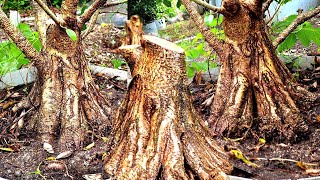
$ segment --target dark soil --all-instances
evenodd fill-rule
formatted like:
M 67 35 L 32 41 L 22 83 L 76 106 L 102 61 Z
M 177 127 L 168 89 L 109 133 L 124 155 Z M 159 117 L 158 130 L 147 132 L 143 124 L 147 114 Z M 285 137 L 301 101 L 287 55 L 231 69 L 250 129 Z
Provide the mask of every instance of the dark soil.
M 0 177 L 10 179 L 42 179 L 42 175 L 49 179 L 88 179 L 86 175 L 90 174 L 98 179 L 102 176 L 103 155 L 106 149 L 103 135 L 109 132 L 91 132 L 92 136 L 86 142 L 95 142 L 95 146 L 91 149 L 74 152 L 70 156 L 63 159 L 55 160 L 48 157 L 56 157 L 60 152 L 56 152 L 52 154 L 47 153 L 36 138 L 36 134 L 25 129 L 28 124 L 28 121 L 35 111 L 24 110 L 28 113 L 23 117 L 24 126 L 19 129 L 17 122 L 22 122 L 19 119 L 21 112 L 14 112 L 12 109 L 16 103 L 26 96 L 31 88 L 31 85 L 0 91 L 0 148 L 11 148 L 14 152 L 0 151 Z M 264 143 L 262 141 L 263 135 L 253 131 L 248 133 L 247 137 L 238 137 L 241 139 L 231 139 L 225 138 L 219 140 L 228 152 L 235 168 L 232 174 L 238 176 L 249 178 L 262 179 L 295 179 L 320 175 L 320 102 L 318 102 L 308 109 L 303 109 L 303 114 L 310 127 L 310 132 L 300 136 L 296 143 L 292 144 L 286 144 L 269 140 Z M 112 67 L 110 62 L 112 58 L 119 58 L 119 56 L 112 54 L 107 47 L 110 37 L 107 32 L 116 32 L 119 34 L 111 37 L 120 37 L 122 32 L 112 28 L 106 29 L 97 26 L 94 31 L 85 40 L 85 47 L 87 58 L 94 63 Z M 108 79 L 98 74 L 94 76 L 97 83 L 112 105 L 113 110 L 116 111 L 120 104 L 124 96 L 127 87 L 125 82 L 120 82 L 114 79 Z M 202 82 L 197 79 L 197 83 L 192 83 L 189 87 L 194 99 L 194 104 L 204 118 L 209 114 L 209 108 L 202 104 L 214 93 L 215 82 Z M 309 91 L 315 93 L 320 94 L 320 70 L 319 65 L 315 65 L 315 70 L 307 70 L 299 72 L 298 81 Z M 231 150 L 238 150 L 242 152 L 245 157 L 256 165 L 247 163 L 235 157 Z M 41 175 L 36 173 L 38 165 L 40 168 Z

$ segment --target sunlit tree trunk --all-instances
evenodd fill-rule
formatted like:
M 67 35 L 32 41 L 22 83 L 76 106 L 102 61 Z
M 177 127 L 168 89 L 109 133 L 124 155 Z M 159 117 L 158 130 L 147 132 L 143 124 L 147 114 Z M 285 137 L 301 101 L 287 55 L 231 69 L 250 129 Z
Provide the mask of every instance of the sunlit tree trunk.
M 130 44 L 126 43 L 126 45 L 119 48 L 118 52 L 124 55 L 130 67 L 133 79 L 123 102 L 114 121 L 114 127 L 109 144 L 111 151 L 106 157 L 104 168 L 108 174 L 118 179 L 193 179 L 197 177 L 203 179 L 227 179 L 226 172 L 230 172 L 231 166 L 224 152 L 210 136 L 207 130 L 203 125 L 192 104 L 187 87 L 187 82 L 184 50 L 172 43 L 156 37 L 144 35 L 143 37 L 140 33 L 139 38 L 131 34 L 135 40 L 131 39 Z M 140 24 L 131 22 L 133 21 L 137 22 L 137 17 L 135 16 L 126 24 L 131 33 L 137 33 L 135 26 L 129 24 Z
M 106 0 L 98 0 L 93 3 L 82 16 L 78 17 L 76 15 L 78 0 L 66 0 L 62 2 L 61 13 L 58 17 L 46 6 L 46 2 L 41 0 L 35 0 L 38 2 L 33 4 L 35 12 L 37 29 L 41 39 L 42 49 L 40 53 L 37 53 L 21 34 L 9 21 L 5 14 L 1 10 L 0 19 L 1 25 L 6 32 L 33 63 L 37 67 L 38 73 L 38 79 L 29 95 L 28 100 L 21 102 L 19 108 L 26 108 L 30 105 L 36 106 L 38 112 L 29 123 L 36 124 L 40 139 L 44 142 L 54 143 L 58 138 L 59 146 L 63 149 L 75 149 L 81 147 L 85 139 L 85 135 L 90 128 L 111 125 L 110 118 L 110 108 L 103 96 L 99 93 L 98 88 L 95 84 L 89 70 L 87 61 L 84 56 L 82 46 L 81 29 L 84 23 L 88 21 L 95 10 L 106 2 Z M 72 30 L 75 34 L 76 40 L 72 40 L 66 32 L 66 29 Z
M 228 136 L 237 137 L 242 136 L 249 130 L 254 130 L 260 134 L 256 134 L 262 137 L 280 140 L 295 140 L 296 136 L 299 132 L 306 132 L 308 128 L 304 121 L 296 104 L 297 98 L 295 87 L 296 83 L 288 70 L 275 53 L 275 49 L 266 34 L 262 10 L 262 2 L 259 0 L 223 0 L 221 8 L 216 10 L 224 15 L 223 27 L 226 37 L 225 42 L 219 42 L 213 39 L 211 43 L 217 52 L 222 63 L 215 96 L 212 106 L 212 113 L 208 121 L 212 131 L 216 135 L 224 134 Z M 202 19 L 197 19 L 197 15 L 193 13 L 193 18 L 203 33 L 207 34 L 206 39 L 210 41 L 210 36 L 207 32 L 206 27 L 202 26 Z M 187 7 L 188 11 L 192 14 L 193 10 L 188 0 L 182 0 Z

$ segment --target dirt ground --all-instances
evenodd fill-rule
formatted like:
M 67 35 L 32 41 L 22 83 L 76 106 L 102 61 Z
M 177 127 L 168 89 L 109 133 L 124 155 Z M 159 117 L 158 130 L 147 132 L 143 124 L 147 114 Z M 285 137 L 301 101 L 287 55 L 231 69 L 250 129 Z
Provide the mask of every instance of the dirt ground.
M 36 139 L 36 134 L 31 131 L 26 131 L 25 127 L 35 111 L 26 112 L 24 119 L 24 125 L 21 129 L 14 127 L 19 118 L 21 112 L 12 112 L 13 106 L 26 96 L 30 90 L 32 85 L 27 85 L 10 89 L 4 90 L 0 92 L 0 148 L 10 148 L 15 152 L 8 152 L 4 149 L 0 151 L 0 177 L 8 179 L 43 179 L 44 176 L 47 179 L 92 179 L 100 177 L 107 178 L 102 174 L 103 157 L 106 150 L 104 139 L 110 131 L 106 127 L 104 132 L 92 132 L 90 138 L 87 139 L 87 145 L 95 141 L 95 146 L 88 150 L 84 150 L 73 152 L 64 158 L 57 160 L 52 159 L 62 152 L 47 153 Z M 262 139 L 263 135 L 249 132 L 247 137 L 239 137 L 239 139 L 230 139 L 226 138 L 218 140 L 226 151 L 237 150 L 243 154 L 243 158 L 236 157 L 230 152 L 230 159 L 233 163 L 235 168 L 231 175 L 249 178 L 262 179 L 295 179 L 320 175 L 320 100 L 311 107 L 303 109 L 303 114 L 310 127 L 309 133 L 301 135 L 294 144 L 286 144 L 279 142 L 274 142 L 270 138 L 265 143 Z M 88 59 L 93 63 L 113 67 L 109 60 L 119 58 L 118 56 L 112 54 L 106 46 L 113 39 L 117 40 L 123 33 L 123 31 L 110 28 L 102 28 L 98 25 L 90 35 L 85 39 L 84 48 Z M 94 76 L 96 82 L 100 87 L 102 91 L 112 103 L 113 110 L 116 111 L 120 104 L 124 96 L 127 87 L 125 82 L 120 82 L 114 79 L 108 79 L 98 74 Z M 203 105 L 203 102 L 209 98 L 214 92 L 215 82 L 202 82 L 200 83 L 192 83 L 189 87 L 192 93 L 195 107 L 204 118 L 208 115 L 209 108 Z M 314 93 L 320 93 L 320 67 L 318 63 L 312 70 L 299 71 L 297 78 L 304 88 Z M 108 36 L 110 30 L 112 35 Z

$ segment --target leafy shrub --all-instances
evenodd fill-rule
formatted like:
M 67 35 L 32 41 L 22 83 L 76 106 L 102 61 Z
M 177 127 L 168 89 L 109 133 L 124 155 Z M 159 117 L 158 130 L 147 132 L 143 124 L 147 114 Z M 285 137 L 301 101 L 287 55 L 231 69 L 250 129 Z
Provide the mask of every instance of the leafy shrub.
M 9 10 L 26 10 L 31 9 L 31 3 L 30 5 L 31 0 L 0 0 L 0 4 L 1 4 L 3 10 L 6 12 Z
M 313 42 L 318 46 L 320 46 L 320 28 L 314 28 L 310 22 L 304 22 L 304 23 L 298 26 L 294 31 L 290 33 L 286 39 L 278 46 L 277 51 L 282 52 L 291 48 L 296 44 L 297 40 L 299 40 L 303 46 L 308 47 L 309 47 L 311 42 Z M 272 27 L 273 32 L 277 34 L 281 33 L 284 29 L 288 27 L 297 17 L 297 15 L 292 15 L 288 17 L 285 20 L 274 23 Z
M 212 59 L 216 59 L 216 54 L 205 50 L 205 40 L 202 34 L 198 33 L 196 37 L 193 40 L 189 41 L 184 41 L 179 44 L 183 49 L 185 49 L 187 60 L 186 58 L 187 66 L 187 74 L 189 78 L 193 77 L 196 72 L 200 72 L 200 71 L 204 72 L 209 70 L 211 68 L 216 68 L 217 64 L 216 63 L 212 61 Z M 224 32 L 221 28 L 221 25 L 223 21 L 223 16 L 215 17 L 212 15 L 206 15 L 204 18 L 204 23 L 211 28 L 211 32 L 215 34 L 215 36 L 221 39 L 225 38 Z M 200 57 L 206 58 L 206 61 L 199 62 L 195 61 Z
M 0 42 L 0 75 L 2 75 L 9 72 L 14 71 L 18 69 L 23 65 L 28 65 L 29 61 L 25 56 L 21 50 L 11 41 Z M 20 30 L 23 35 L 24 35 L 37 51 L 41 51 L 41 44 L 39 39 L 38 32 L 32 31 L 29 25 L 21 23 L 16 27 Z

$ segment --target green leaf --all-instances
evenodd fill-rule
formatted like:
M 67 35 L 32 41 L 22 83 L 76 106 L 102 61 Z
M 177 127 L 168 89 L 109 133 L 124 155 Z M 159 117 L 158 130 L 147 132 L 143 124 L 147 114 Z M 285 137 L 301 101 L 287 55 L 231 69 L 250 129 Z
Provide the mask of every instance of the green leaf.
M 123 65 L 127 63 L 121 59 L 112 59 L 111 62 L 113 65 L 115 69 L 117 69 Z
M 285 40 L 285 41 L 280 44 L 277 49 L 280 52 L 287 50 L 293 47 L 295 44 L 297 40 L 297 39 L 295 34 L 290 34 Z
M 212 26 L 211 25 L 212 21 L 213 23 L 214 17 L 213 15 L 208 15 L 204 17 L 204 21 L 207 26 L 214 27 Z
M 281 32 L 294 21 L 297 17 L 297 16 L 298 15 L 294 14 L 289 16 L 284 20 L 279 22 L 274 23 L 273 28 L 272 28 L 276 33 L 280 33 Z
M 75 32 L 74 31 L 70 29 L 66 29 L 66 32 L 70 38 L 74 41 L 78 40 L 77 39 L 77 36 Z
M 193 77 L 195 73 L 195 69 L 193 67 L 187 66 L 187 74 L 188 78 L 192 78 Z
M 302 29 L 296 33 L 296 35 L 299 40 L 303 46 L 308 47 L 309 47 L 309 46 L 311 42 L 311 40 L 315 37 L 312 37 L 312 30 L 306 29 L 304 28 Z
M 163 4 L 168 7 L 171 7 L 171 1 L 169 0 L 163 0 Z
M 180 8 L 182 3 L 181 0 L 178 0 L 176 6 L 178 8 Z
M 320 28 L 314 28 L 311 24 L 310 22 L 306 22 L 304 23 L 298 27 L 300 30 L 296 32 L 296 35 L 299 40 L 305 47 L 309 47 L 309 46 L 312 40 L 313 41 L 319 46 L 320 44 Z

